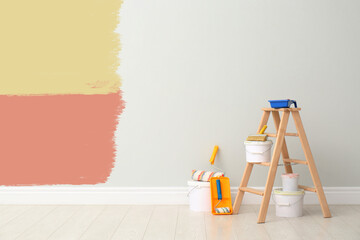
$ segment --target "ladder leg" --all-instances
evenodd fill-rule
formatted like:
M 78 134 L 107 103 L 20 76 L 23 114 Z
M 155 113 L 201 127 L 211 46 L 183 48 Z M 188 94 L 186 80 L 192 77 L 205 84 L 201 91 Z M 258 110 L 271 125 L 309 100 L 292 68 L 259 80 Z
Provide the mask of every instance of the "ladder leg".
M 252 171 L 253 165 L 252 163 L 247 162 L 247 164 L 241 181 L 233 207 L 233 213 L 236 214 L 238 213 L 240 206 L 242 202 L 243 198 L 245 192 L 240 190 L 241 187 L 246 187 L 247 185 Z M 269 118 L 270 112 L 268 111 L 264 111 L 258 127 L 257 133 L 259 133 L 263 126 L 267 124 Z
M 272 115 L 273 115 L 273 119 L 275 124 L 276 131 L 278 132 L 279 130 L 280 120 L 280 116 L 278 111 L 274 111 Z M 290 158 L 289 155 L 287 146 L 286 141 L 286 139 L 285 138 L 283 143 L 282 150 L 282 156 L 283 160 L 284 158 L 288 159 Z M 290 163 L 288 163 L 284 162 L 285 172 L 288 173 L 293 173 L 292 167 Z
M 305 132 L 300 116 L 299 112 L 293 112 L 294 122 L 295 120 L 295 125 L 297 129 L 302 146 L 306 159 L 308 163 L 310 173 L 317 193 L 324 217 L 327 218 L 331 217 L 331 215 L 327 202 L 323 189 L 318 173 L 313 157 L 307 138 Z
M 241 187 L 246 187 L 248 183 L 252 171 L 253 165 L 253 164 L 248 162 L 245 169 L 238 192 L 237 193 L 233 207 L 233 212 L 234 214 L 238 214 L 240 206 L 242 202 L 243 198 L 245 192 L 240 190 Z
M 277 167 L 282 149 L 283 143 L 284 142 L 286 129 L 290 113 L 289 111 L 284 111 L 282 117 L 279 127 L 279 132 L 278 130 L 277 138 L 274 150 L 272 157 L 271 164 L 269 170 L 263 198 L 261 204 L 260 210 L 258 218 L 258 223 L 264 223 L 265 221 L 269 203 L 275 178 L 277 169 Z
M 257 132 L 258 133 L 259 133 L 263 126 L 267 124 L 269 118 L 270 112 L 268 111 L 264 111 L 260 122 L 259 125 Z

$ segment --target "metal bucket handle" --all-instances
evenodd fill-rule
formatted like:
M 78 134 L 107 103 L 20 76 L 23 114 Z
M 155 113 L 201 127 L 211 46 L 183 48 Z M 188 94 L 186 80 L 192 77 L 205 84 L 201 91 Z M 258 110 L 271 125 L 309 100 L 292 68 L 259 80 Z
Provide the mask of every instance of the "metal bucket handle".
M 188 191 L 187 196 L 188 198 L 190 194 L 194 189 L 199 188 L 201 187 L 198 185 L 197 185 L 195 186 L 191 189 Z

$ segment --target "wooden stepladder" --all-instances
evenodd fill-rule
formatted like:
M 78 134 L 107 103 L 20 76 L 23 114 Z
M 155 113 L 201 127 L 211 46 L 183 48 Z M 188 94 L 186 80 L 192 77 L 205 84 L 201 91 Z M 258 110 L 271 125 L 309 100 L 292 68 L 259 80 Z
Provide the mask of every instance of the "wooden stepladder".
M 233 207 L 234 214 L 238 213 L 245 192 L 256 194 L 263 197 L 257 223 L 264 223 L 266 216 L 271 195 L 275 178 L 280 156 L 281 154 L 283 160 L 286 173 L 293 173 L 291 164 L 302 164 L 308 166 L 314 184 L 314 188 L 306 186 L 299 185 L 299 188 L 309 191 L 317 193 L 324 217 L 328 219 L 331 215 L 321 183 L 304 129 L 299 112 L 302 108 L 282 108 L 278 109 L 272 108 L 263 108 L 263 113 L 257 132 L 259 133 L 262 127 L 267 124 L 271 112 L 272 114 L 277 133 L 273 134 L 266 134 L 270 137 L 275 137 L 276 141 L 273 152 L 271 162 L 255 163 L 247 162 L 246 166 Z M 268 166 L 269 170 L 267 180 L 264 191 L 248 188 L 247 186 L 254 164 Z M 294 136 L 299 137 L 305 156 L 306 160 L 290 159 L 286 143 L 285 136 Z M 297 133 L 287 133 L 286 131 L 290 114 L 292 114 L 297 131 Z M 282 112 L 282 116 L 280 120 L 280 112 Z

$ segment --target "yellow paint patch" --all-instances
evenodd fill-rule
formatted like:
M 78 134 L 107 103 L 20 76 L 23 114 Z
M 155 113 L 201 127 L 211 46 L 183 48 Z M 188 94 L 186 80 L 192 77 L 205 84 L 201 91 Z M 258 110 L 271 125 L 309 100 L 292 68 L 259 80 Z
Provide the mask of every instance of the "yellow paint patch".
M 121 0 L 16 0 L 5 0 L 0 2 L 0 94 L 13 95 L 70 94 L 103 94 L 117 92 L 120 86 L 120 79 L 116 72 L 118 65 L 118 59 L 119 43 L 118 36 L 114 31 L 118 23 L 118 11 L 121 4 Z

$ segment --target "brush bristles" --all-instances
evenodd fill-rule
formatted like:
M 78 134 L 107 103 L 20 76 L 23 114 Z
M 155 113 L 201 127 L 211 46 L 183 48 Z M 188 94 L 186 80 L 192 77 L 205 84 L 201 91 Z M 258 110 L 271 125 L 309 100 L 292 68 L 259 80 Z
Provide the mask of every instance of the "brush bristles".
M 250 135 L 252 136 L 247 136 L 249 137 L 245 140 L 248 141 L 266 141 L 267 139 L 267 135 Z

